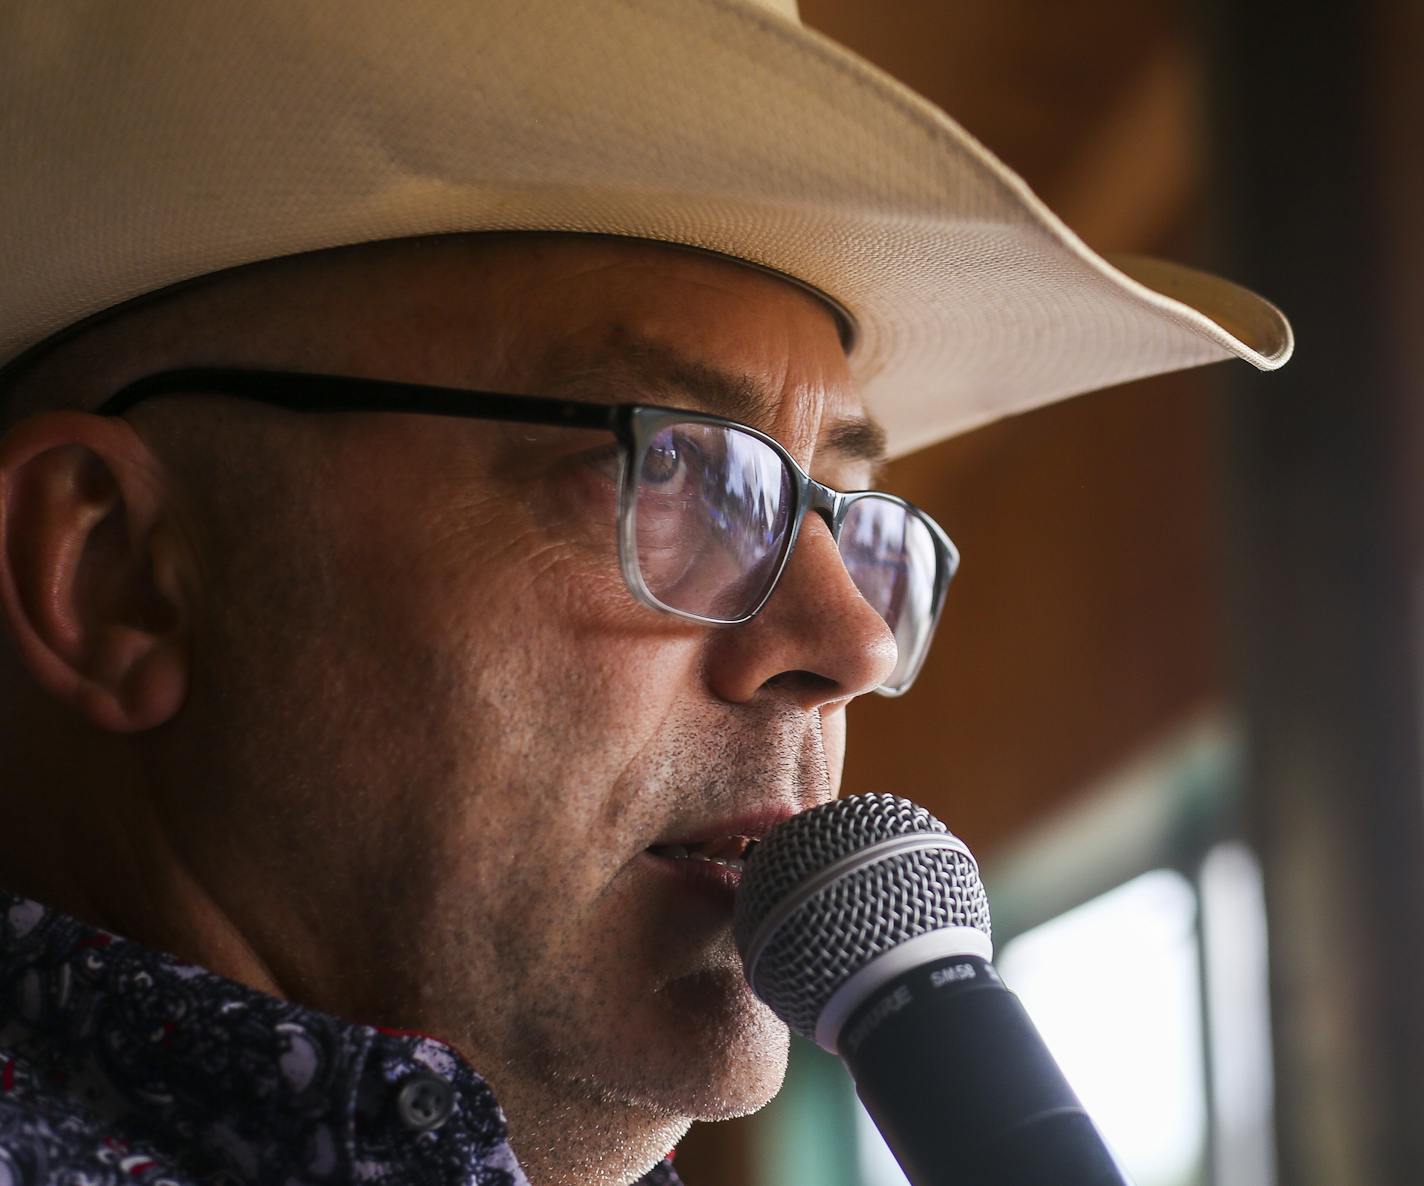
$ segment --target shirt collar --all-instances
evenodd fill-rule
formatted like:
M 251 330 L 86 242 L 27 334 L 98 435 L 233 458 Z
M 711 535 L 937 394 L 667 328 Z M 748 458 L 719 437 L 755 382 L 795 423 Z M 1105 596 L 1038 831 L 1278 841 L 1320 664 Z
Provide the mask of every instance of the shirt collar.
M 526 1183 L 507 1141 L 506 1121 L 488 1085 L 451 1046 L 425 1035 L 356 1024 L 263 993 L 101 929 L 26 898 L 0 892 L 0 1092 L 58 1092 L 114 1132 L 150 1133 L 154 1156 L 205 1164 L 235 1182 L 321 1181 Z M 677 1182 L 666 1161 L 646 1181 Z

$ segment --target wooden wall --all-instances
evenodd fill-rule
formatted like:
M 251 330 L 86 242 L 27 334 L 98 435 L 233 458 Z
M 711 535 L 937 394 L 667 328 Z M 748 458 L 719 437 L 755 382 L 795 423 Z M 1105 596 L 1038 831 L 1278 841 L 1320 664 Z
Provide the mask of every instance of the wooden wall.
M 931 510 L 961 546 L 963 561 L 928 671 L 904 700 L 866 699 L 853 708 L 845 791 L 890 790 L 915 798 L 940 813 L 983 856 L 1201 705 L 1221 696 L 1219 472 L 1222 410 L 1212 370 L 1142 382 L 1017 417 L 904 459 L 894 466 L 886 483 Z M 1138 250 L 1205 265 L 1203 74 L 1197 36 L 1174 3 L 1088 0 L 1066 6 L 1019 0 L 995 4 L 803 0 L 805 21 L 864 54 L 941 105 L 1022 175 L 1077 232 L 1099 251 Z

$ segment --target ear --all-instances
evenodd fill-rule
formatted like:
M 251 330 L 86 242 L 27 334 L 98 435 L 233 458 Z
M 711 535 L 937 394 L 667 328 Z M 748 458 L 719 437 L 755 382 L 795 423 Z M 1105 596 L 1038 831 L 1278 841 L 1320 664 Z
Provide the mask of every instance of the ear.
M 102 729 L 129 732 L 151 728 L 171 718 L 181 705 L 187 690 L 191 612 L 188 554 L 162 481 L 163 464 L 126 421 L 68 411 L 38 414 L 21 422 L 0 439 L 0 610 L 21 662 L 51 696 Z

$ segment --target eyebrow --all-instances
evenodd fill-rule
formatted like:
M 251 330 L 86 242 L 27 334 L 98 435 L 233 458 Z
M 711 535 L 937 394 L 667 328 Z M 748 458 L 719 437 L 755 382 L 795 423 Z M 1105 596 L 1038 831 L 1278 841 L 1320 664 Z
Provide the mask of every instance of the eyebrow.
M 691 400 L 701 410 L 756 427 L 771 423 L 780 401 L 746 375 L 728 371 L 688 357 L 660 343 L 620 332 L 614 336 L 609 356 L 599 357 L 569 350 L 552 350 L 539 369 L 542 382 L 555 383 L 568 394 L 604 399 L 621 384 L 641 392 Z M 865 462 L 878 467 L 885 459 L 887 449 L 885 429 L 867 415 L 839 418 L 823 429 L 823 448 L 847 460 Z
M 830 429 L 825 446 L 848 460 L 867 462 L 877 471 L 885 463 L 888 449 L 886 432 L 879 423 L 866 416 L 837 420 Z

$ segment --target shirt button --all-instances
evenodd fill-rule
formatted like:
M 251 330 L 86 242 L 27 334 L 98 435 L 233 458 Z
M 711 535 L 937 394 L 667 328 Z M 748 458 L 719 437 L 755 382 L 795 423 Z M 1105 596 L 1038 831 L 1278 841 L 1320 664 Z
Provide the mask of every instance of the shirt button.
M 403 1125 L 412 1131 L 421 1132 L 439 1128 L 448 1118 L 454 1107 L 455 1095 L 453 1086 L 444 1078 L 431 1073 L 417 1073 L 406 1079 L 399 1089 L 396 1100 L 396 1110 Z

